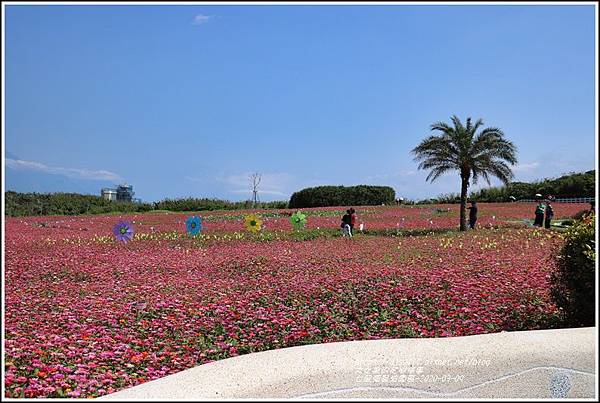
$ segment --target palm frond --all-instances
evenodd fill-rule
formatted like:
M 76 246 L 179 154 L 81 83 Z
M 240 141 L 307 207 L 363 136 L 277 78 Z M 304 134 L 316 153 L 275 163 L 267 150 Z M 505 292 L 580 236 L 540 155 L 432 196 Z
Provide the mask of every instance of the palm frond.
M 431 125 L 431 129 L 432 131 L 437 130 L 445 133 L 449 133 L 453 131 L 454 129 L 446 123 L 444 122 L 437 122 Z
M 459 118 L 455 115 L 454 114 L 451 118 L 452 121 L 455 127 L 455 130 L 458 131 L 464 131 L 465 128 Z
M 480 127 L 483 125 L 483 121 L 482 119 L 478 119 L 472 126 L 470 123 L 470 119 L 469 117 L 467 124 L 467 130 L 471 133 L 475 134 L 479 127 Z
M 415 162 L 419 162 L 419 169 L 430 170 L 426 180 L 433 182 L 443 174 L 452 170 L 458 170 L 462 177 L 475 183 L 482 178 L 490 185 L 490 177 L 494 176 L 506 183 L 514 177 L 510 165 L 514 165 L 517 161 L 516 155 L 517 149 L 513 143 L 505 139 L 504 134 L 499 128 L 493 127 L 484 128 L 478 135 L 477 132 L 483 124 L 482 119 L 477 119 L 474 123 L 469 116 L 464 126 L 457 116 L 453 115 L 451 119 L 454 127 L 444 122 L 437 122 L 431 125 L 431 130 L 440 132 L 440 135 L 432 135 L 423 140 L 420 144 L 411 151 L 414 157 Z
M 447 166 L 440 166 L 431 170 L 431 171 L 426 178 L 426 181 L 434 182 L 436 180 L 442 175 L 447 172 L 456 169 L 455 167 Z

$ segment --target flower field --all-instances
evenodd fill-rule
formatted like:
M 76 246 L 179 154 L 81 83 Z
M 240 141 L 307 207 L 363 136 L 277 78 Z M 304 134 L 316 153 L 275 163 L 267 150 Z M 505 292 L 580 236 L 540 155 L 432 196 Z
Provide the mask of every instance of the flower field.
M 351 239 L 340 237 L 339 224 L 344 208 L 303 209 L 307 228 L 295 230 L 289 217 L 296 210 L 254 211 L 262 220 L 262 230 L 254 234 L 244 228 L 244 218 L 250 211 L 194 213 L 202 216 L 202 233 L 196 237 L 185 234 L 188 213 L 154 213 L 126 216 L 35 217 L 6 219 L 5 246 L 5 397 L 96 397 L 212 361 L 251 352 L 305 344 L 364 339 L 411 337 L 445 337 L 554 326 L 558 311 L 549 299 L 548 280 L 554 262 L 548 257 L 562 244 L 561 232 L 529 227 L 523 220 L 533 219 L 534 204 L 480 204 L 478 230 L 458 233 L 458 205 L 379 207 L 355 207 L 366 232 Z M 128 219 L 136 230 L 131 242 L 121 243 L 114 241 L 113 227 L 118 220 Z M 569 217 L 589 205 L 554 204 L 555 218 Z M 413 236 L 401 232 L 414 229 L 438 230 Z M 382 235 L 374 230 L 398 230 L 395 236 Z M 303 231 L 315 234 L 309 239 L 294 237 Z

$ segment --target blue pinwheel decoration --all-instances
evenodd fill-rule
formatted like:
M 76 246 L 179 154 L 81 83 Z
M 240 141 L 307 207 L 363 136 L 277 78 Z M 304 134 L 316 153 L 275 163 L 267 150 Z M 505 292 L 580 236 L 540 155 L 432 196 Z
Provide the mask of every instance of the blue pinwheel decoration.
M 202 222 L 201 217 L 195 216 L 190 216 L 186 221 L 186 226 L 188 234 L 192 235 L 196 235 L 201 232 L 202 228 Z

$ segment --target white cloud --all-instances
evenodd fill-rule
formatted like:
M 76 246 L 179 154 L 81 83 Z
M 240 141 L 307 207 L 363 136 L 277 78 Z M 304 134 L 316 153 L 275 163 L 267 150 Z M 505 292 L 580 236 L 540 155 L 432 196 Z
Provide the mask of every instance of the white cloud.
M 46 165 L 38 162 L 21 160 L 6 158 L 5 161 L 7 167 L 17 170 L 26 170 L 42 172 L 65 176 L 70 178 L 81 179 L 116 181 L 120 181 L 124 179 L 117 174 L 106 170 L 92 170 L 72 168 L 52 167 Z
M 534 170 L 540 165 L 539 162 L 531 162 L 533 163 L 518 164 L 511 168 L 515 172 L 528 172 Z
M 195 16 L 193 22 L 194 25 L 200 25 L 205 23 L 209 21 L 212 17 L 213 16 L 202 15 L 204 14 L 199 14 Z

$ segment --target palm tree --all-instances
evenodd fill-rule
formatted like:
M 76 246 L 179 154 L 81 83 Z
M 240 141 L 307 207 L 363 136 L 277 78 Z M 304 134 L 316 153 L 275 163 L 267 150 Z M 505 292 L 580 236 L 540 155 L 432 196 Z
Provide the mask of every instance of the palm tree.
M 490 176 L 496 177 L 506 184 L 514 177 L 510 165 L 516 164 L 516 146 L 504 138 L 504 134 L 500 129 L 493 127 L 483 129 L 476 135 L 477 130 L 484 124 L 480 118 L 473 125 L 468 117 L 465 127 L 457 116 L 452 116 L 453 127 L 443 122 L 434 123 L 430 130 L 442 132 L 438 135 L 432 135 L 425 139 L 410 152 L 415 156 L 414 160 L 420 162 L 419 169 L 427 169 L 431 170 L 426 180 L 433 182 L 443 174 L 449 171 L 457 170 L 460 172 L 461 184 L 460 231 L 466 231 L 466 213 L 467 193 L 471 178 L 474 185 L 481 176 L 490 184 Z

